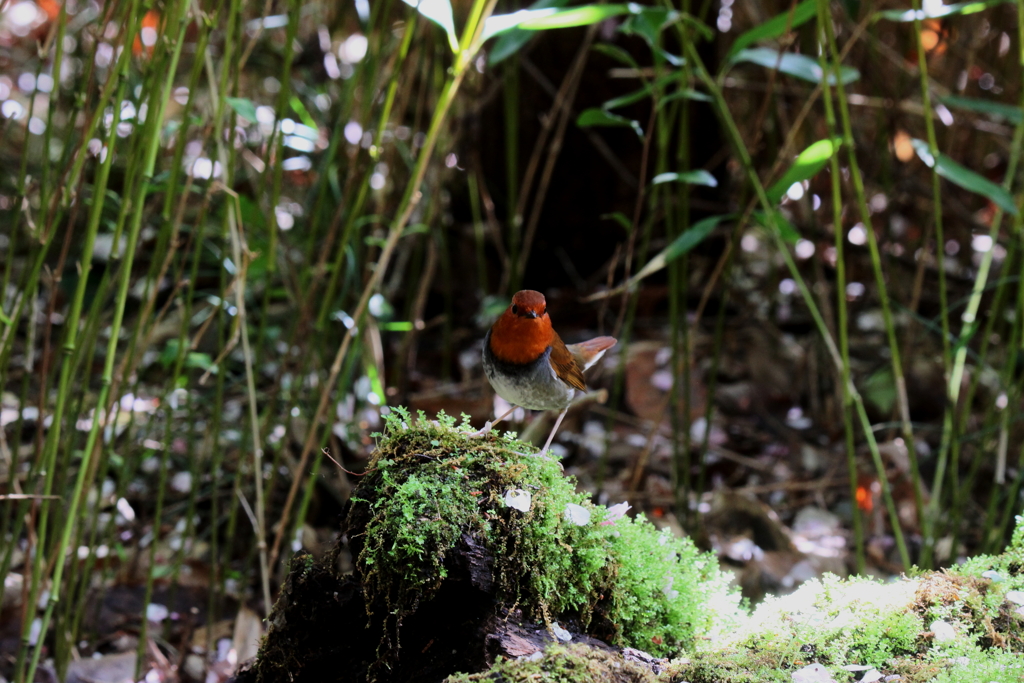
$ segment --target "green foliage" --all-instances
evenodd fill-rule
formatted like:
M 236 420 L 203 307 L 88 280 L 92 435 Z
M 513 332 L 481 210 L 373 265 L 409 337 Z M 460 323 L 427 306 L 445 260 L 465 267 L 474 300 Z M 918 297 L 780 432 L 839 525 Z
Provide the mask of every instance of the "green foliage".
M 353 499 L 369 508 L 364 545 L 356 561 L 370 603 L 381 597 L 398 615 L 430 597 L 447 575 L 446 556 L 465 538 L 483 539 L 495 562 L 494 576 L 501 601 L 519 606 L 529 618 L 546 622 L 575 620 L 584 628 L 598 616 L 614 630 L 616 642 L 667 655 L 693 644 L 696 638 L 708 633 L 736 610 L 736 601 L 712 556 L 698 551 L 689 539 L 676 539 L 642 519 L 608 518 L 606 508 L 590 503 L 587 494 L 578 492 L 555 460 L 521 450 L 531 448 L 506 434 L 494 441 L 467 439 L 468 423 L 456 426 L 454 418 L 440 414 L 434 423 L 421 413 L 415 423 L 406 409 L 394 408 L 386 417 L 386 429 L 368 475 Z M 517 508 L 509 504 L 511 494 L 520 496 Z
M 927 166 L 934 167 L 939 175 L 967 190 L 984 196 L 1012 215 L 1017 215 L 1017 209 L 1012 195 L 1004 188 L 992 182 L 975 172 L 968 169 L 941 152 L 933 155 L 929 149 L 927 142 L 913 138 L 912 143 L 916 153 Z
M 829 161 L 832 156 L 842 146 L 839 138 L 818 140 L 801 152 L 779 180 L 766 190 L 769 200 L 774 203 L 779 202 L 793 184 L 807 180 L 815 176 Z
M 795 29 L 808 21 L 815 16 L 817 8 L 817 0 L 806 0 L 790 10 L 786 11 L 743 33 L 733 43 L 727 55 L 727 59 L 731 58 L 748 46 L 759 41 L 777 38 L 786 32 Z
M 516 53 L 534 36 L 536 32 L 523 29 L 512 28 L 503 30 L 489 52 L 488 57 L 488 64 L 493 67 Z M 484 35 L 495 35 L 499 32 L 493 26 L 516 15 L 500 15 L 489 18 L 485 24 Z M 528 7 L 531 9 L 541 9 L 555 7 L 562 7 L 567 4 L 569 0 L 539 0 Z
M 637 90 L 622 96 L 610 99 L 602 104 L 602 109 L 612 109 L 630 105 L 649 97 L 653 97 L 655 93 L 668 86 L 679 81 L 679 75 L 676 73 L 670 73 L 656 79 Z M 602 47 L 611 47 L 598 45 L 595 49 Z M 636 69 L 635 61 L 632 65 Z M 613 50 L 610 54 L 616 54 Z
M 751 214 L 751 218 L 770 232 L 777 231 L 785 242 L 789 244 L 795 244 L 800 237 L 800 233 L 792 223 L 780 212 L 776 209 L 773 209 L 768 212 L 756 211 Z
M 413 7 L 423 16 L 438 25 L 444 30 L 448 40 L 450 49 L 456 54 L 459 50 L 459 41 L 454 22 L 453 10 L 449 0 L 403 0 L 409 5 Z
M 589 25 L 616 16 L 629 13 L 633 10 L 630 5 L 613 4 L 609 5 L 591 5 L 576 7 L 568 9 L 553 9 L 537 11 L 518 25 L 522 28 L 529 30 L 542 30 L 558 28 L 566 28 Z
M 701 220 L 691 226 L 677 237 L 667 247 L 652 258 L 627 284 L 631 285 L 664 268 L 673 261 L 693 250 L 698 245 L 723 221 L 735 217 L 731 215 L 716 215 Z
M 608 127 L 627 127 L 632 128 L 639 138 L 643 139 L 643 131 L 638 121 L 610 112 L 603 108 L 591 108 L 582 112 L 578 117 L 576 122 L 579 127 L 589 127 L 593 126 Z
M 817 60 L 803 54 L 788 53 L 769 48 L 753 48 L 741 50 L 731 58 L 734 63 L 746 62 L 756 64 L 771 69 L 776 69 L 780 72 L 811 83 L 820 83 L 824 74 Z M 841 66 L 840 73 L 842 84 L 847 85 L 860 79 L 860 73 L 853 67 Z M 834 86 L 836 80 L 830 67 L 829 71 L 828 82 Z
M 209 370 L 211 374 L 217 372 L 217 368 L 214 364 L 209 354 L 198 352 L 188 351 L 184 359 L 184 368 L 197 368 L 205 371 Z M 174 364 L 178 357 L 180 350 L 180 344 L 178 339 L 169 339 L 159 357 L 159 361 L 164 368 L 169 368 Z
M 1005 120 L 1017 125 L 1024 121 L 1024 112 L 1020 105 L 1012 105 L 992 100 L 949 95 L 941 98 L 941 102 L 950 106 L 976 112 L 987 114 L 1000 121 Z
M 939 18 L 946 16 L 975 14 L 993 6 L 1009 2 L 1012 0 L 977 0 L 946 5 L 938 5 L 916 11 L 912 10 L 889 10 L 878 12 L 875 18 L 901 22 L 911 22 L 917 19 Z
M 225 100 L 237 114 L 250 123 L 254 123 L 257 121 L 256 112 L 256 108 L 252 101 L 248 98 L 226 97 Z
M 703 169 L 699 169 L 691 171 L 683 172 L 679 173 L 671 172 L 662 173 L 654 177 L 651 183 L 655 185 L 670 182 L 678 182 L 687 184 L 702 185 L 710 187 L 717 187 L 718 183 L 716 178 L 709 172 Z
M 886 414 L 891 412 L 895 404 L 897 396 L 891 368 L 887 366 L 878 369 L 863 381 L 861 390 L 866 401 L 873 405 L 879 412 Z

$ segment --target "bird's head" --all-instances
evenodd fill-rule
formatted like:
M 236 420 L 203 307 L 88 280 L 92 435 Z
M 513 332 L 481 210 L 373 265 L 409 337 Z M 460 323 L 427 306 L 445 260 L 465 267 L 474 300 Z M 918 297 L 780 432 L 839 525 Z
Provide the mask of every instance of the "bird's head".
M 511 304 L 505 314 L 527 319 L 547 318 L 547 309 L 545 297 L 539 292 L 532 290 L 523 290 L 518 292 L 513 296 Z
M 529 363 L 540 357 L 551 344 L 554 334 L 550 319 L 548 315 L 545 297 L 539 292 L 531 290 L 522 290 L 515 294 L 510 305 L 493 325 L 490 338 L 491 351 L 501 360 L 512 363 Z

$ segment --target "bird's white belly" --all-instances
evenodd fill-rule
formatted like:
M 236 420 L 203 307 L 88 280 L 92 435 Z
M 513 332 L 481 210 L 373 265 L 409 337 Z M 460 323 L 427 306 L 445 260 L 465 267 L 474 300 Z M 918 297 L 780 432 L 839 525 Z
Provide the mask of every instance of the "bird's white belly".
M 496 362 L 485 352 L 484 363 L 485 374 L 496 393 L 511 404 L 533 410 L 562 410 L 568 405 L 574 394 L 575 390 L 557 377 L 549 361 L 550 349 L 535 362 L 510 368 L 508 364 Z

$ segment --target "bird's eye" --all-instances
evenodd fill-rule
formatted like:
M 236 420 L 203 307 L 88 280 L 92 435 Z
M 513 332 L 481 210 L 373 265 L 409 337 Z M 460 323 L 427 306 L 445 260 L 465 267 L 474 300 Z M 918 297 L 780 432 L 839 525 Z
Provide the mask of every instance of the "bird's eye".
M 547 310 L 546 305 L 545 305 L 541 313 L 542 316 L 547 314 Z
M 511 311 L 514 315 L 518 315 L 519 311 L 518 307 L 514 304 L 511 307 Z

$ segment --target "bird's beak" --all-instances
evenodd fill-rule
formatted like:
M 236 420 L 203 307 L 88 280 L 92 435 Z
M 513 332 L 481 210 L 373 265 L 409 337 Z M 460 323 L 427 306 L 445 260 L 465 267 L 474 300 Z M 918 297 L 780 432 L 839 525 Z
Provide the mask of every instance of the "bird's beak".
M 533 319 L 537 318 L 538 314 L 534 311 L 528 311 L 523 315 L 528 318 Z

